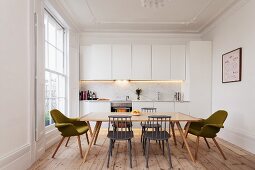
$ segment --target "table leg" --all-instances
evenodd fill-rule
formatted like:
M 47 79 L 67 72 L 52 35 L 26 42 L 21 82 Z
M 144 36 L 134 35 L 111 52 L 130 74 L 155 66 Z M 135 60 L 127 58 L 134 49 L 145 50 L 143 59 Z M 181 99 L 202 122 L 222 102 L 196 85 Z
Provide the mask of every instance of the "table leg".
M 185 128 L 185 134 L 184 132 L 185 138 L 187 138 L 188 132 L 191 122 L 187 122 L 187 123 L 184 128 Z M 184 141 L 182 144 L 182 149 L 184 146 Z
M 98 136 L 101 126 L 102 122 L 100 122 L 98 126 L 98 130 L 96 132 L 95 141 L 94 139 L 94 144 L 95 146 Z
M 92 130 L 90 124 L 90 122 L 89 121 L 85 122 L 87 123 L 89 130 L 91 138 L 92 136 Z
M 94 143 L 94 140 L 96 136 L 96 132 L 98 131 L 99 125 L 101 122 L 102 121 L 97 121 L 93 132 L 91 141 L 90 142 L 84 157 L 83 162 L 83 163 L 86 162 L 86 159 L 91 148 L 93 143 Z
M 195 162 L 194 158 L 191 152 L 188 144 L 182 129 L 179 121 L 177 122 L 176 123 L 181 136 L 183 139 L 185 145 L 188 151 L 190 157 L 193 162 Z
M 172 131 L 172 133 L 175 145 L 177 145 L 175 133 L 174 126 L 175 122 L 170 122 L 171 127 Z M 170 132 L 169 131 L 169 133 L 170 133 Z

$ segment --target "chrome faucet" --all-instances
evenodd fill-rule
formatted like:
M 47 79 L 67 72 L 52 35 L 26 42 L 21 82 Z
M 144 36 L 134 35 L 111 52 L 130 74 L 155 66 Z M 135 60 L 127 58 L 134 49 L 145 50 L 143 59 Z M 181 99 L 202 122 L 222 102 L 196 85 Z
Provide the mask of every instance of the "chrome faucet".
M 129 96 L 126 96 L 126 101 L 129 100 Z

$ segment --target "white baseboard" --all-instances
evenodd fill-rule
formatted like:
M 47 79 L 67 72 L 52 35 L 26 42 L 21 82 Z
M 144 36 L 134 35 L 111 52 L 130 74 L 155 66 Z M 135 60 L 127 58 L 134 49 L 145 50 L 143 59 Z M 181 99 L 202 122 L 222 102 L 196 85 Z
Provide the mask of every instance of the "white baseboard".
M 254 154 L 255 154 L 255 136 L 250 135 L 252 134 L 244 133 L 243 130 L 239 130 L 235 128 L 225 128 L 219 133 L 218 137 L 219 137 L 223 139 L 248 151 Z
M 26 144 L 16 150 L 1 157 L 0 158 L 0 169 L 3 170 L 17 170 L 17 169 L 21 170 L 26 169 L 30 166 L 31 156 L 31 146 L 28 144 Z
M 57 129 L 53 129 L 53 130 L 46 132 L 45 137 L 46 137 L 45 150 L 49 148 L 60 140 L 62 136 L 61 136 L 59 131 Z

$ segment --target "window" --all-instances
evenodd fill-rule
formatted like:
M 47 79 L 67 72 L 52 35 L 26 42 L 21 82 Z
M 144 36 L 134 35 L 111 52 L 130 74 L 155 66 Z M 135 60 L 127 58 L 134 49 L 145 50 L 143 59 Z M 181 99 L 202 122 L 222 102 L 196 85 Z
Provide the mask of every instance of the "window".
M 44 15 L 45 33 L 45 127 L 54 123 L 50 115 L 50 110 L 57 109 L 64 113 L 66 112 L 66 100 L 67 102 L 66 93 L 66 84 L 67 80 L 66 67 L 66 62 L 64 40 L 64 29 L 46 10 Z

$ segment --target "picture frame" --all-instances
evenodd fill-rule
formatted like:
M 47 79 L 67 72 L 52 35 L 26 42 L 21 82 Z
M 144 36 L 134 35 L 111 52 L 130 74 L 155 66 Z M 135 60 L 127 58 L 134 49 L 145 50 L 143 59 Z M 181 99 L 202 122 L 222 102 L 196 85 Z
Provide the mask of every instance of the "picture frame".
M 241 81 L 242 61 L 242 48 L 238 48 L 234 50 L 229 52 L 222 55 L 222 83 L 226 83 L 235 82 Z

